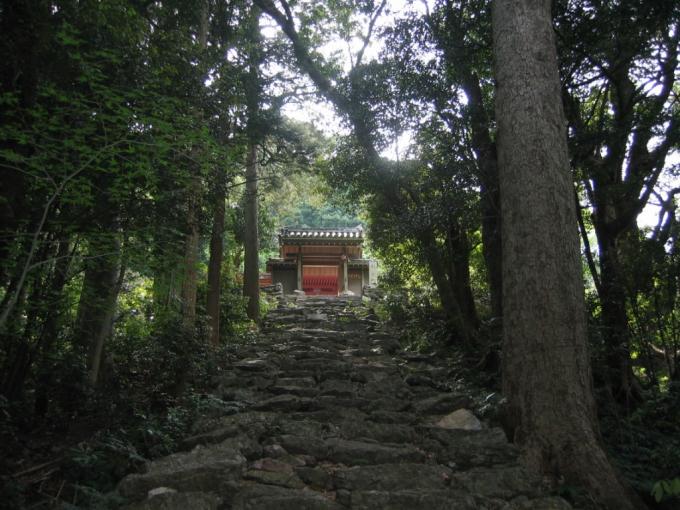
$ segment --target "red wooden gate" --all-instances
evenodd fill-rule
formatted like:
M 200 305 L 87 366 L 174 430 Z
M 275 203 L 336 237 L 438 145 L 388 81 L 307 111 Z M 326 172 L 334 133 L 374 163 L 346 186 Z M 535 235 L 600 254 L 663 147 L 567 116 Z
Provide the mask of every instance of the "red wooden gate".
M 304 292 L 309 295 L 338 295 L 338 268 L 335 266 L 307 266 L 303 268 L 303 279 L 302 284 Z

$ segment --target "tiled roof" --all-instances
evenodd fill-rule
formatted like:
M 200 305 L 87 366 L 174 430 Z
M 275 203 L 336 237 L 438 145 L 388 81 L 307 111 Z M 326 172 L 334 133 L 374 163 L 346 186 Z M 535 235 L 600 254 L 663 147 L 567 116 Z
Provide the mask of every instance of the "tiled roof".
M 337 240 L 363 240 L 363 229 L 360 225 L 356 227 L 346 228 L 282 228 L 279 235 L 281 239 L 303 239 L 316 240 L 328 239 Z

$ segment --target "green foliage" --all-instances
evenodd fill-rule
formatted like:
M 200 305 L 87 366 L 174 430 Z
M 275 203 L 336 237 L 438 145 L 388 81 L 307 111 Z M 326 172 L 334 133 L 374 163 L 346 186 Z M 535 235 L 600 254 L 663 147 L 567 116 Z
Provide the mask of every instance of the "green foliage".
M 668 391 L 660 392 L 655 391 L 647 393 L 645 402 L 628 417 L 620 416 L 611 402 L 600 402 L 600 406 L 603 411 L 601 418 L 602 430 L 605 442 L 616 462 L 626 477 L 641 494 L 651 494 L 653 490 L 658 494 L 660 489 L 655 487 L 659 480 L 670 480 L 680 477 L 680 391 L 675 383 Z
M 380 298 L 371 302 L 378 316 L 392 325 L 401 332 L 400 341 L 407 348 L 420 351 L 427 350 L 445 343 L 449 340 L 450 333 L 447 329 L 445 318 L 435 305 L 438 299 L 436 292 L 432 287 L 425 285 L 421 282 L 411 285 L 403 280 L 400 274 L 389 267 L 379 278 L 379 292 Z
M 661 480 L 656 482 L 652 488 L 651 494 L 657 502 L 659 502 L 670 499 L 676 499 L 680 498 L 680 477 L 670 480 Z

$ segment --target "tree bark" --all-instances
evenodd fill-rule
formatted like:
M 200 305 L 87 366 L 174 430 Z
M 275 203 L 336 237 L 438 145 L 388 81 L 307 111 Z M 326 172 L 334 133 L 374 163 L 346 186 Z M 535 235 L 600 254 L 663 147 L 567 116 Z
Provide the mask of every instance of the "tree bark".
M 257 172 L 257 145 L 251 140 L 249 144 L 246 165 L 245 225 L 244 240 L 244 296 L 248 298 L 247 309 L 247 314 L 250 319 L 258 322 L 260 313 L 259 298 L 259 258 L 258 225 L 258 202 L 257 197 L 258 191 Z
M 221 290 L 221 274 L 223 255 L 223 251 L 225 220 L 225 193 L 223 172 L 219 172 L 216 178 L 218 182 L 216 187 L 213 210 L 213 221 L 210 245 L 210 256 L 208 266 L 207 312 L 211 329 L 210 334 L 210 343 L 215 347 L 219 345 L 220 339 L 220 312 Z
M 424 256 L 436 287 L 448 324 L 452 331 L 454 336 L 464 344 L 468 344 L 473 339 L 476 330 L 471 330 L 470 326 L 465 319 L 462 309 L 449 277 L 446 264 L 444 261 L 432 232 L 428 230 L 423 230 L 419 238 L 419 242 L 422 247 Z
M 262 60 L 260 30 L 259 26 L 260 10 L 258 6 L 253 6 L 249 21 L 250 49 L 248 57 L 249 61 L 246 88 L 246 102 L 248 121 L 246 129 L 248 137 L 248 144 L 245 175 L 246 179 L 244 214 L 244 271 L 243 294 L 247 299 L 247 315 L 252 320 L 258 322 L 260 313 L 259 294 L 259 242 L 258 219 L 258 163 L 257 154 L 258 144 L 261 139 L 263 130 L 261 124 L 260 112 L 262 88 L 259 66 Z
M 456 219 L 451 217 L 446 239 L 449 262 L 449 280 L 460 309 L 470 339 L 474 338 L 475 334 L 479 327 L 479 320 L 470 281 L 470 246 L 467 232 L 456 224 Z
M 566 125 L 561 100 L 555 45 L 552 28 L 550 0 L 497 0 L 493 5 L 493 37 L 494 67 L 497 85 L 496 107 L 501 205 L 503 221 L 503 390 L 508 400 L 508 416 L 525 461 L 542 472 L 583 486 L 596 501 L 611 509 L 628 509 L 645 507 L 620 481 L 599 442 L 587 343 L 586 322 L 575 206 L 566 142 Z
M 96 385 L 98 377 L 105 342 L 111 331 L 110 326 L 114 311 L 118 294 L 118 288 L 117 284 L 120 270 L 120 243 L 117 234 L 104 234 L 104 238 L 93 244 L 88 253 L 92 258 L 87 262 L 78 309 L 74 337 L 78 346 L 86 353 L 87 365 L 87 382 L 92 386 Z
M 185 247 L 183 267 L 183 274 L 181 292 L 182 314 L 182 321 L 185 328 L 192 330 L 194 326 L 196 315 L 196 308 L 198 277 L 198 255 L 200 238 L 198 213 L 199 205 L 200 182 L 197 176 L 193 176 L 188 192 L 187 230 L 185 236 Z

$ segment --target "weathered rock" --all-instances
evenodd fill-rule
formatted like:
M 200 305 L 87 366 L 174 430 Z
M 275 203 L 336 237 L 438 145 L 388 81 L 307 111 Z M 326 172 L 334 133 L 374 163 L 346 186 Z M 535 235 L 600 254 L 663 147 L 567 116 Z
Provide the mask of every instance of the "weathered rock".
M 415 412 L 421 415 L 446 414 L 469 406 L 471 402 L 469 397 L 466 395 L 461 395 L 445 393 L 418 402 L 413 405 L 413 408 Z
M 223 500 L 216 495 L 202 492 L 188 492 L 180 493 L 174 490 L 157 494 L 143 501 L 126 506 L 123 510 L 185 510 L 189 509 L 196 510 L 217 510 Z
M 320 407 L 316 400 L 310 398 L 300 397 L 290 394 L 282 394 L 259 402 L 251 407 L 254 409 L 261 411 L 295 412 L 294 411 L 318 409 Z
M 503 499 L 507 500 L 517 496 L 523 495 L 534 497 L 539 495 L 541 488 L 541 479 L 535 474 L 531 473 L 519 466 L 501 466 L 489 468 L 473 468 L 466 471 L 454 472 L 451 477 L 451 484 L 453 488 L 463 489 L 469 493 L 486 497 Z
M 346 420 L 340 423 L 340 432 L 343 438 L 348 439 L 366 439 L 390 443 L 396 443 L 400 444 L 412 442 L 415 438 L 415 431 L 411 426 L 389 423 L 379 423 L 371 421 L 350 420 Z
M 482 423 L 476 418 L 472 412 L 466 409 L 460 409 L 439 419 L 435 424 L 436 427 L 447 429 L 478 430 L 482 430 Z
M 369 414 L 368 419 L 377 423 L 387 423 L 411 425 L 416 421 L 416 417 L 414 414 L 405 412 L 399 412 L 376 409 Z
M 317 467 L 302 466 L 295 468 L 295 471 L 302 480 L 311 487 L 318 490 L 328 490 L 331 486 L 331 477 L 327 471 L 321 468 Z
M 273 367 L 266 360 L 262 359 L 244 359 L 234 364 L 233 366 L 238 369 L 248 371 L 262 371 L 269 370 Z
M 305 483 L 301 480 L 297 474 L 291 471 L 275 471 L 256 469 L 248 469 L 244 475 L 245 479 L 254 481 L 262 484 L 266 484 L 289 488 L 300 489 L 305 487 Z
M 244 471 L 246 459 L 239 451 L 228 445 L 219 444 L 207 448 L 198 446 L 192 452 L 175 454 L 152 462 L 148 464 L 146 473 L 128 475 L 121 481 L 118 488 L 122 495 L 131 499 L 140 499 L 145 496 L 149 490 L 158 487 L 168 487 L 179 491 L 218 492 L 223 483 L 240 477 Z
M 560 497 L 545 497 L 528 500 L 525 496 L 521 496 L 512 500 L 509 505 L 510 510 L 571 510 L 572 508 L 570 504 Z
M 357 491 L 351 493 L 351 508 L 356 508 L 364 510 L 382 510 L 386 509 L 397 510 L 480 510 L 472 496 L 464 493 L 456 493 L 449 491 L 428 491 L 424 492 L 403 490 L 399 491 L 384 491 L 370 490 L 368 491 Z
M 291 489 L 267 485 L 258 484 L 246 487 L 236 495 L 232 503 L 232 510 L 342 510 L 342 507 L 335 502 L 319 493 L 311 490 L 303 490 Z
M 322 439 L 292 435 L 289 434 L 276 437 L 276 443 L 280 444 L 285 450 L 292 454 L 298 454 L 309 455 L 316 458 L 326 458 L 328 451 L 328 447 Z
M 487 430 L 473 431 L 450 429 L 445 429 L 434 427 L 425 427 L 420 429 L 424 437 L 436 441 L 428 448 L 434 451 L 438 462 L 445 464 L 452 462 L 459 468 L 466 468 L 472 466 L 489 466 L 512 463 L 517 459 L 518 451 L 516 447 L 508 442 L 502 429 L 496 428 Z
M 237 436 L 241 431 L 240 427 L 234 424 L 228 426 L 219 428 L 202 434 L 199 434 L 185 438 L 182 442 L 183 449 L 190 449 L 198 445 L 201 445 L 218 443 L 228 438 Z
M 422 462 L 425 458 L 425 453 L 411 445 L 389 445 L 377 443 L 361 441 L 338 439 L 330 439 L 326 441 L 328 449 L 327 458 L 333 461 L 351 465 L 379 464 L 409 462 Z
M 286 386 L 275 385 L 268 388 L 268 392 L 278 395 L 282 395 L 286 394 L 301 397 L 313 397 L 320 393 L 318 389 L 312 387 Z
M 356 491 L 396 491 L 407 490 L 412 488 L 421 491 L 441 491 L 447 489 L 451 479 L 452 471 L 445 466 L 406 463 L 402 464 L 389 464 L 365 466 L 359 466 L 336 470 L 333 477 L 333 484 L 334 488 Z
M 483 429 L 476 417 L 466 410 L 474 393 L 476 403 L 483 400 L 482 391 L 473 391 L 460 380 L 459 369 L 465 361 L 454 354 L 402 352 L 396 335 L 377 329 L 376 318 L 363 319 L 353 300 L 282 296 L 276 311 L 270 312 L 256 342 L 231 349 L 229 359 L 234 360 L 233 369 L 215 379 L 216 394 L 229 402 L 215 406 L 198 421 L 183 446 L 207 445 L 151 463 L 147 474 L 127 476 L 120 484 L 120 493 L 142 501 L 131 506 L 131 510 L 189 509 L 318 510 L 362 509 L 367 510 L 434 510 L 438 509 L 479 510 L 569 510 L 569 505 L 561 499 L 547 496 L 539 476 L 519 468 L 517 448 L 509 443 L 501 429 Z M 147 491 L 155 489 L 159 492 L 147 498 Z

